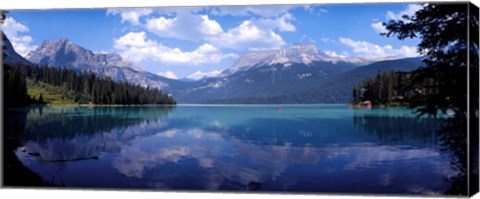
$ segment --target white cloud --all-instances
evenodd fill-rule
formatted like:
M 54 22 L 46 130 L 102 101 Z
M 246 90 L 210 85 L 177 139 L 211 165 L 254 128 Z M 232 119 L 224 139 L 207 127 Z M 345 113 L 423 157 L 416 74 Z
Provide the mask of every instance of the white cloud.
M 333 57 L 345 58 L 349 55 L 345 52 L 341 53 L 343 54 L 338 54 L 334 51 L 327 51 L 329 50 L 325 51 L 324 50 L 325 54 L 326 54 Z
M 402 17 L 405 15 L 409 16 L 413 16 L 416 12 L 417 11 L 423 8 L 425 6 L 418 4 L 408 4 L 406 9 L 401 11 L 397 13 L 395 13 L 392 11 L 387 11 L 385 18 L 387 20 L 402 20 L 400 21 L 408 22 L 408 20 L 406 20 Z M 386 27 L 381 23 L 383 22 L 374 22 L 376 23 L 372 23 L 371 26 L 376 32 L 382 33 L 386 33 L 387 31 Z
M 173 38 L 183 40 L 208 43 L 216 47 L 220 48 L 239 49 L 243 50 L 247 49 L 251 50 L 266 49 L 277 49 L 286 44 L 283 38 L 275 31 L 284 32 L 292 32 L 297 30 L 292 22 L 295 20 L 294 16 L 288 12 L 293 6 L 241 6 L 237 7 L 233 6 L 223 6 L 208 9 L 178 8 L 173 9 L 169 8 L 152 10 L 130 9 L 112 9 L 107 11 L 107 14 L 118 15 L 122 16 L 122 21 L 128 21 L 133 24 L 138 24 L 147 31 L 164 38 Z M 207 13 L 215 15 L 251 16 L 252 19 L 243 21 L 239 25 L 228 30 L 224 30 L 220 24 L 206 15 L 199 13 Z M 140 20 L 141 16 L 145 16 L 145 20 Z
M 296 28 L 291 22 L 291 21 L 295 20 L 294 16 L 289 13 L 288 13 L 276 18 L 264 18 L 252 21 L 258 26 L 267 29 L 278 29 L 279 31 L 286 32 L 293 32 L 297 29 Z
M 310 14 L 313 15 L 319 15 L 324 14 L 329 12 L 329 11 L 319 6 L 315 5 L 306 5 L 302 7 Z
M 395 13 L 391 11 L 387 11 L 386 18 L 389 20 L 405 20 L 401 17 L 405 15 L 409 16 L 413 16 L 415 13 L 417 11 L 423 8 L 423 5 L 417 4 L 408 4 L 406 9 L 402 11 L 398 12 L 400 13 Z
M 281 47 L 286 44 L 280 35 L 276 34 L 273 30 L 269 29 L 261 29 L 250 20 L 246 20 L 236 27 L 229 30 L 225 33 L 218 35 L 214 37 L 207 38 L 208 41 L 215 45 L 224 48 L 257 50 L 262 49 L 276 49 Z
M 163 17 L 153 18 L 146 20 L 145 26 L 147 30 L 159 36 L 169 38 L 174 38 L 186 40 L 197 41 L 209 36 L 214 36 L 223 33 L 223 30 L 219 23 L 214 20 L 209 19 L 208 15 L 196 15 L 188 11 L 181 11 L 177 12 L 175 17 Z
M 196 71 L 196 72 L 191 74 L 186 77 L 186 78 L 194 80 L 198 80 L 206 77 L 213 77 L 217 76 L 222 72 L 218 70 L 213 70 L 215 71 L 206 72 Z
M 100 50 L 98 51 L 94 51 L 95 54 L 109 54 L 109 52 L 105 50 Z
M 332 42 L 334 42 L 334 40 L 328 37 L 322 37 L 320 40 L 325 43 Z
M 315 40 L 309 36 L 307 35 L 303 35 L 300 40 L 299 42 L 314 43 L 316 43 L 316 40 Z
M 147 60 L 157 61 L 170 64 L 183 64 L 198 65 L 210 63 L 218 63 L 225 59 L 238 57 L 236 54 L 222 54 L 217 48 L 210 44 L 206 43 L 194 50 L 189 52 L 183 51 L 178 48 L 172 48 L 164 45 L 153 40 L 148 39 L 145 32 L 130 32 L 121 37 L 114 40 L 114 48 L 120 51 L 120 54 L 125 58 L 134 62 L 139 62 Z
M 218 13 L 221 15 L 244 16 L 249 16 L 253 15 L 255 16 L 270 17 L 274 17 L 282 15 L 289 12 L 290 10 L 303 7 L 309 14 L 319 15 L 321 14 L 328 13 L 328 11 L 320 6 L 314 5 L 297 6 L 287 5 L 267 5 L 265 6 L 254 6 L 248 7 L 250 6 L 229 7 L 221 8 Z
M 122 23 L 126 21 L 130 22 L 133 25 L 140 25 L 140 17 L 146 16 L 151 14 L 152 12 L 153 14 L 153 10 L 148 8 L 133 8 L 127 9 L 129 8 L 125 9 L 107 9 L 107 15 L 120 15 L 122 19 Z
M 178 12 L 175 17 L 163 17 L 149 19 L 146 23 L 146 29 L 162 37 L 196 41 L 205 41 L 221 48 L 240 49 L 262 49 L 279 48 L 285 44 L 281 36 L 272 31 L 275 29 L 281 31 L 296 31 L 295 26 L 290 22 L 295 19 L 291 14 L 287 13 L 276 18 L 263 18 L 251 20 L 246 20 L 236 27 L 232 28 L 226 32 L 222 28 L 220 24 L 214 20 L 212 20 L 206 15 L 196 15 L 190 12 Z
M 178 79 L 178 78 L 174 72 L 170 71 L 166 71 L 164 72 L 160 72 L 156 74 L 170 79 Z
M 34 50 L 37 46 L 32 45 L 32 37 L 23 33 L 25 33 L 29 32 L 29 28 L 23 24 L 19 22 L 17 22 L 14 18 L 8 17 L 5 21 L 0 27 L 1 29 L 9 39 L 17 53 L 23 56 L 26 56 L 30 51 Z
M 381 33 L 386 33 L 387 31 L 386 27 L 384 26 L 382 22 L 374 22 L 376 23 L 372 23 L 371 26 L 376 32 Z
M 358 56 L 370 58 L 379 58 L 394 57 L 398 58 L 403 57 L 414 57 L 420 55 L 416 51 L 416 46 L 402 46 L 399 48 L 394 48 L 390 45 L 386 45 L 382 46 L 368 42 L 364 41 L 355 41 L 349 38 L 340 37 L 339 39 L 340 43 L 352 48 L 353 52 L 355 52 Z
M 291 9 L 295 7 L 296 6 L 282 5 L 268 5 L 264 6 L 227 6 L 215 7 L 210 10 L 210 14 L 215 15 L 224 16 L 228 15 L 233 16 L 253 16 L 270 17 L 274 17 L 282 15 L 286 13 Z

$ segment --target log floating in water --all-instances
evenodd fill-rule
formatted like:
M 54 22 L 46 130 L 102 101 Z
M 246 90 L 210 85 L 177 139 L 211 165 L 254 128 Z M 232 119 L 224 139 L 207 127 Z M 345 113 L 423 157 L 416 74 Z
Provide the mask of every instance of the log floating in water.
M 88 160 L 96 160 L 100 157 L 96 156 L 92 156 L 92 157 L 75 158 L 71 159 L 59 160 L 55 160 L 45 161 L 48 162 L 68 162 L 73 161 Z
M 29 152 L 28 155 L 38 157 L 40 156 L 40 153 L 36 152 Z

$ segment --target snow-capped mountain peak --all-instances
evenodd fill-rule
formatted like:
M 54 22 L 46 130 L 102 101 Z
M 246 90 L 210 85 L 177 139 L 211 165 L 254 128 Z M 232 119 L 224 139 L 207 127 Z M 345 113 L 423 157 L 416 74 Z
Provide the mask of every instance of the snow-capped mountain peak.
M 107 67 L 112 66 L 132 69 L 141 72 L 143 71 L 131 63 L 124 60 L 121 56 L 117 54 L 95 53 L 91 51 L 73 43 L 66 38 L 61 38 L 55 41 L 43 41 L 41 45 L 35 50 L 28 53 L 26 58 L 32 62 L 43 65 L 45 64 L 50 66 L 61 67 L 66 66 L 75 68 L 79 70 L 82 70 L 93 67 Z
M 83 72 L 93 72 L 100 76 L 109 77 L 116 81 L 123 82 L 127 81 L 128 82 L 140 85 L 161 88 L 167 86 L 161 77 L 151 73 L 145 72 L 133 64 L 124 60 L 119 54 L 94 53 L 94 52 L 78 45 L 65 38 L 62 38 L 55 41 L 45 41 L 33 51 L 29 52 L 26 57 L 30 62 L 41 65 L 47 65 L 53 67 L 65 67 L 74 69 Z
M 298 63 L 302 63 L 307 65 L 313 62 L 314 61 L 318 61 L 322 60 L 328 56 L 324 53 L 318 50 L 315 45 L 312 44 L 308 45 L 304 45 L 296 44 L 289 47 L 281 49 L 278 51 L 270 63 L 271 65 L 274 64 Z
M 334 63 L 341 61 L 361 65 L 366 64 L 370 62 L 369 60 L 358 58 L 341 57 L 335 56 L 331 56 L 320 50 L 316 46 L 312 44 L 296 44 L 277 50 L 257 51 L 248 53 L 241 56 L 238 59 L 231 68 L 226 70 L 223 74 L 224 76 L 227 75 L 232 74 L 238 71 L 245 71 L 255 67 L 267 65 L 283 64 L 286 67 L 288 67 L 295 63 L 309 65 L 316 61 L 324 61 Z
M 261 65 L 269 63 L 272 58 L 273 60 L 273 58 L 277 52 L 276 50 L 271 50 L 269 51 L 258 51 L 245 54 L 240 56 L 236 61 L 231 68 L 227 70 L 228 74 L 237 72 L 235 71 L 243 70 L 247 70 L 252 67 L 257 65 Z

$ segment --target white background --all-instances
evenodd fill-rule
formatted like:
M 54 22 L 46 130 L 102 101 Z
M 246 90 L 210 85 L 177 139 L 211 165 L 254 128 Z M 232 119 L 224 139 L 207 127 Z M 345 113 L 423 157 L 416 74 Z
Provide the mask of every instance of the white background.
M 39 189 L 8 189 L 2 188 L 0 191 L 1 198 L 47 198 L 52 199 L 56 198 L 81 199 L 105 198 L 112 199 L 136 198 L 140 199 L 161 198 L 168 198 L 223 199 L 238 199 L 242 198 L 257 199 L 291 199 L 295 198 L 310 199 L 326 198 L 333 199 L 352 199 L 356 198 L 361 199 L 384 198 L 406 198 L 397 196 L 383 196 L 361 195 L 349 196 L 345 195 L 317 194 L 257 194 L 247 193 L 249 194 L 215 192 L 210 193 L 186 192 L 133 191 L 126 190 L 120 191 L 81 190 Z M 199 6 L 206 5 L 247 5 L 270 4 L 285 4 L 338 3 L 356 3 L 391 2 L 416 2 L 410 0 L 404 1 L 392 0 L 388 1 L 382 0 L 304 0 L 238 0 L 234 1 L 216 0 L 198 0 L 164 1 L 142 0 L 70 0 L 66 1 L 52 0 L 0 0 L 0 10 L 21 9 L 40 9 L 63 8 L 94 8 L 117 7 L 141 7 L 164 6 L 191 6 L 195 5 Z M 473 3 L 480 5 L 478 0 L 474 0 Z M 480 194 L 477 194 L 475 198 L 480 198 Z M 365 183 L 368 183 L 368 179 L 365 179 Z M 438 2 L 444 0 L 435 0 Z

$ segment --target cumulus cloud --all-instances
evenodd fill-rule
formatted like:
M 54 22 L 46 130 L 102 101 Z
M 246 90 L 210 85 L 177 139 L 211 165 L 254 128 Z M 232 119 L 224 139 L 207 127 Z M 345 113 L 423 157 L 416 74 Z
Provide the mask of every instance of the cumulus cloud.
M 10 17 L 8 17 L 5 21 L 0 27 L 1 29 L 9 39 L 13 46 L 16 52 L 23 56 L 26 56 L 29 52 L 33 50 L 37 47 L 32 44 L 32 37 L 28 35 L 24 34 L 28 32 L 29 32 L 29 28 L 23 24 L 19 22 L 17 22 L 14 18 Z
M 163 38 L 171 38 L 189 41 L 204 42 L 219 48 L 225 48 L 241 50 L 278 49 L 286 44 L 282 37 L 275 32 L 291 32 L 296 31 L 296 26 L 292 23 L 295 19 L 293 15 L 287 12 L 295 6 L 224 6 L 220 7 L 206 8 L 198 9 L 187 8 L 143 9 L 108 9 L 107 15 L 121 15 L 122 22 L 127 21 L 134 25 L 138 25 L 147 31 Z M 210 18 L 208 15 L 215 15 L 250 16 L 252 19 L 246 20 L 235 26 L 225 31 L 222 27 L 216 20 Z
M 292 32 L 296 30 L 296 27 L 291 23 L 294 19 L 295 20 L 294 16 L 289 13 L 288 13 L 276 18 L 263 18 L 256 20 L 253 21 L 257 26 L 262 27 L 266 29 L 278 29 L 279 31 L 286 32 Z
M 285 42 L 280 35 L 276 34 L 273 30 L 269 29 L 263 29 L 259 28 L 256 24 L 249 20 L 245 20 L 243 23 L 238 26 L 229 30 L 226 32 L 215 37 L 211 37 L 206 40 L 222 48 L 241 49 L 257 50 L 264 49 L 277 49 L 287 44 Z
M 175 17 L 167 17 L 163 16 L 161 17 L 148 19 L 145 26 L 147 30 L 159 36 L 167 38 L 175 38 L 179 39 L 196 41 L 209 36 L 214 36 L 223 33 L 223 30 L 219 23 L 214 20 L 209 19 L 208 15 L 195 15 L 190 12 L 186 11 L 178 11 Z
M 395 48 L 390 45 L 386 45 L 382 46 L 365 41 L 355 41 L 349 38 L 340 37 L 339 42 L 351 48 L 358 56 L 370 58 L 380 58 L 393 57 L 397 58 L 404 57 L 415 57 L 420 55 L 416 51 L 416 46 L 402 46 L 399 48 Z
M 331 42 L 335 42 L 333 41 L 335 40 L 328 37 L 322 37 L 320 40 L 325 43 Z
M 211 9 L 210 10 L 210 14 L 214 15 L 223 16 L 229 15 L 232 16 L 253 16 L 270 17 L 274 17 L 282 15 L 286 13 L 291 9 L 295 7 L 296 6 L 284 5 L 269 5 L 267 6 L 227 6 L 215 7 Z
M 328 13 L 328 10 L 324 9 L 320 9 L 318 10 L 322 13 Z
M 316 43 L 316 40 L 307 35 L 303 35 L 299 41 L 299 42 L 304 43 Z
M 303 7 L 309 14 L 314 15 L 321 15 L 329 12 L 329 11 L 325 9 L 320 6 L 316 5 L 306 5 Z
M 150 15 L 152 12 L 153 14 L 153 10 L 149 8 L 133 8 L 127 9 L 129 8 L 125 9 L 107 9 L 107 15 L 120 15 L 122 19 L 122 23 L 126 21 L 127 21 L 133 25 L 140 25 L 140 18 L 144 16 Z
M 406 9 L 399 12 L 400 13 L 395 13 L 392 11 L 387 11 L 386 18 L 389 20 L 404 20 L 403 17 L 405 15 L 409 16 L 413 16 L 416 12 L 417 11 L 423 8 L 423 5 L 417 4 L 408 4 Z
M 210 43 L 215 46 L 223 48 L 238 49 L 265 49 L 278 48 L 284 45 L 285 43 L 281 36 L 275 33 L 274 30 L 285 31 L 296 31 L 295 27 L 291 22 L 295 19 L 292 15 L 288 13 L 276 18 L 263 18 L 250 20 L 246 20 L 236 27 L 232 28 L 225 32 L 220 24 L 214 20 L 210 19 L 207 15 L 196 15 L 190 12 L 183 12 L 177 12 L 176 17 L 160 17 L 147 20 L 145 28 L 149 31 L 161 37 L 197 41 L 204 41 Z
M 200 46 L 196 49 L 190 52 L 184 51 L 178 48 L 171 48 L 155 41 L 148 39 L 145 32 L 130 32 L 119 38 L 114 39 L 114 48 L 120 51 L 120 54 L 125 58 L 134 62 L 140 62 L 145 60 L 149 60 L 172 64 L 188 64 L 197 65 L 209 63 L 218 63 L 227 58 L 234 58 L 238 56 L 235 54 L 222 54 L 217 48 L 210 44 L 206 43 Z
M 409 4 L 406 9 L 401 11 L 397 13 L 395 13 L 392 11 L 387 11 L 387 12 L 385 16 L 386 20 L 401 20 L 406 22 L 408 21 L 403 18 L 404 15 L 411 16 L 412 16 L 416 13 L 415 12 L 423 8 L 423 6 L 419 4 Z M 386 27 L 381 23 L 383 22 L 374 22 L 376 23 L 372 23 L 371 26 L 374 30 L 380 33 L 384 33 L 387 32 L 387 31 Z
M 372 23 L 371 26 L 376 32 L 381 33 L 386 33 L 387 31 L 386 27 L 384 26 L 382 22 L 374 22 L 376 23 Z
M 323 52 L 326 52 L 324 53 L 332 57 L 346 58 L 348 55 L 348 53 L 344 52 L 342 54 L 338 54 L 334 51 L 327 51 L 329 50 Z
M 170 79 L 178 79 L 178 78 L 174 72 L 170 71 L 166 71 L 164 72 L 160 72 L 156 74 Z
M 408 22 L 408 20 L 404 19 L 403 16 L 405 15 L 409 16 L 413 16 L 416 12 L 417 11 L 423 8 L 423 5 L 417 4 L 408 4 L 405 10 L 399 11 L 401 12 L 396 13 L 392 11 L 387 11 L 385 18 L 387 20 L 401 20 L 405 22 Z M 382 22 L 375 22 L 371 24 L 371 26 L 376 32 L 381 33 L 386 33 L 387 31 L 386 27 L 384 26 Z
M 186 77 L 186 78 L 194 80 L 198 80 L 206 77 L 213 77 L 217 76 L 222 72 L 218 70 L 213 70 L 215 71 L 206 72 L 196 71 L 196 72 L 191 74 Z

